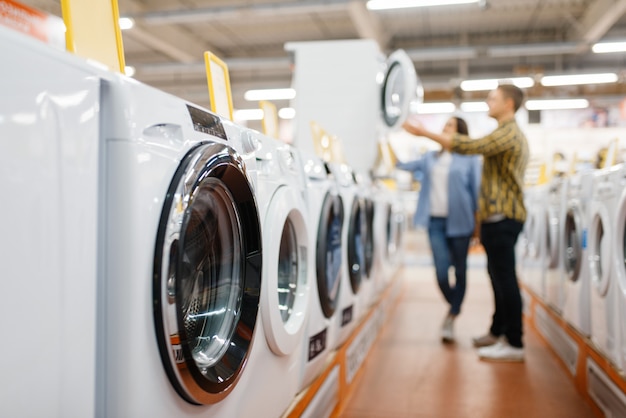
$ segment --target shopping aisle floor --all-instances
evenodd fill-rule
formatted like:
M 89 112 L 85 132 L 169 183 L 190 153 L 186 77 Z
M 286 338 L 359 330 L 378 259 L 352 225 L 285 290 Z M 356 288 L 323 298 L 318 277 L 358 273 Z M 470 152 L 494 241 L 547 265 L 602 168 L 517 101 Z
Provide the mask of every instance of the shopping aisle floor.
M 483 334 L 488 330 L 493 307 L 492 291 L 486 274 L 484 254 L 471 255 L 466 296 L 462 311 L 455 324 L 456 344 L 446 346 L 440 342 L 439 329 L 447 310 L 437 286 L 426 250 L 407 258 L 407 264 L 398 275 L 404 286 L 396 307 L 370 352 L 346 407 L 339 417 L 346 418 L 521 418 L 540 417 L 559 418 L 596 417 L 590 407 L 578 393 L 571 378 L 538 334 L 526 325 L 524 338 L 526 350 L 524 363 L 496 363 L 480 361 L 471 343 L 471 337 Z

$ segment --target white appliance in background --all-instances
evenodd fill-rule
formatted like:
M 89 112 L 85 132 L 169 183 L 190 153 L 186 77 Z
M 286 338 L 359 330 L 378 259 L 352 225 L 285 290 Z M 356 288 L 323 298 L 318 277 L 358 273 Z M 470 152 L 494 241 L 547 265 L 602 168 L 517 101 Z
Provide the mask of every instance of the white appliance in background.
M 614 232 L 612 246 L 612 252 L 611 256 L 613 265 L 613 276 L 616 282 L 616 309 L 615 320 L 617 324 L 619 339 L 617 345 L 617 358 L 616 363 L 623 371 L 626 367 L 626 317 L 624 316 L 626 313 L 626 167 L 622 164 L 612 169 L 611 176 L 614 182 L 618 196 L 616 203 L 613 220 Z
M 388 189 L 385 185 L 378 185 L 375 187 L 374 216 L 374 244 L 375 248 L 374 273 L 374 291 L 379 297 L 389 284 L 394 273 L 394 267 L 393 262 L 396 251 L 395 226 L 395 218 L 392 200 L 392 191 Z
M 240 128 L 199 107 L 130 79 L 122 77 L 103 86 L 103 189 L 100 197 L 104 215 L 99 231 L 103 258 L 100 287 L 101 329 L 98 363 L 98 417 L 159 417 L 238 416 L 244 397 L 232 391 L 248 369 L 261 292 L 262 252 L 261 228 L 254 193 L 254 144 L 241 134 Z
M 547 242 L 556 244 L 549 247 L 548 258 L 552 262 L 552 255 L 556 256 L 555 263 L 550 262 L 545 272 L 545 302 L 559 313 L 561 313 L 562 303 L 563 297 L 562 293 L 564 277 L 564 259 L 563 255 L 564 247 L 564 233 L 563 231 L 566 211 L 567 193 L 568 181 L 563 178 L 555 178 L 549 183 L 548 202 L 548 231 L 549 237 Z
M 617 305 L 618 301 L 617 264 L 614 258 L 615 235 L 619 235 L 615 229 L 616 207 L 620 192 L 615 181 L 616 173 L 615 169 L 604 169 L 597 171 L 594 175 L 594 181 L 588 237 L 588 259 L 591 285 L 590 294 L 591 340 L 594 346 L 613 363 L 617 365 L 619 340 L 618 313 Z
M 593 190 L 594 176 L 592 171 L 585 171 L 574 175 L 569 178 L 565 219 L 563 227 L 563 241 L 564 245 L 562 253 L 564 269 L 564 278 L 562 292 L 562 310 L 564 319 L 584 336 L 589 336 L 591 331 L 589 307 L 590 303 L 590 279 L 589 264 L 585 260 L 588 256 L 588 235 L 591 203 L 593 196 Z
M 295 66 L 292 84 L 297 94 L 291 106 L 296 109 L 294 145 L 310 155 L 315 152 L 309 128 L 310 121 L 315 121 L 338 138 L 347 152 L 346 161 L 356 172 L 367 172 L 374 167 L 378 154 L 377 145 L 381 137 L 392 129 L 399 129 L 409 112 L 409 105 L 412 100 L 420 101 L 423 97 L 423 90 L 416 75 L 413 63 L 403 50 L 396 51 L 387 58 L 382 54 L 376 41 L 370 39 L 329 41 L 293 42 L 285 44 L 285 49 L 293 53 Z
M 520 279 L 541 299 L 545 298 L 545 272 L 547 268 L 548 250 L 547 246 L 548 236 L 548 220 L 549 216 L 546 202 L 548 195 L 548 185 L 541 185 L 527 189 L 525 195 L 525 206 L 527 210 L 527 217 L 517 245 L 518 262 L 520 266 Z
M 367 234 L 364 201 L 358 193 L 358 188 L 355 182 L 352 168 L 345 164 L 338 164 L 328 163 L 332 177 L 337 184 L 342 201 L 345 216 L 342 231 L 342 263 L 338 307 L 339 313 L 336 319 L 338 323 L 337 328 L 338 334 L 336 342 L 337 347 L 341 346 L 349 337 L 362 316 L 365 309 L 365 301 L 360 293 L 365 277 L 365 242 Z
M 0 25 L 0 47 L 3 57 L 0 76 L 0 214 L 3 220 L 0 224 L 3 290 L 5 296 L 0 304 L 1 329 L 4 341 L 0 363 L 0 417 L 95 417 L 96 369 L 97 233 L 98 215 L 99 122 L 100 82 L 97 70 L 81 59 Z
M 306 389 L 327 365 L 336 346 L 339 305 L 343 249 L 342 248 L 342 230 L 345 217 L 343 203 L 336 182 L 330 178 L 330 169 L 320 158 L 302 154 L 307 180 L 310 248 L 313 252 L 313 275 L 310 286 L 311 298 L 308 326 L 304 336 L 301 389 Z
M 369 175 L 365 175 L 355 174 L 355 182 L 357 185 L 357 193 L 363 201 L 364 221 L 363 253 L 364 259 L 362 272 L 363 276 L 359 293 L 364 305 L 365 309 L 363 313 L 366 314 L 371 306 L 376 301 L 376 295 L 374 291 L 375 255 L 374 229 L 375 227 L 375 199 L 373 187 L 373 183 Z
M 263 271 L 261 289 L 260 314 L 257 319 L 249 361 L 243 376 L 232 394 L 241 400 L 238 417 L 281 417 L 294 400 L 301 385 L 304 337 L 310 310 L 310 283 L 313 279 L 313 255 L 307 226 L 309 214 L 305 198 L 306 190 L 306 179 L 300 157 L 295 148 L 253 131 L 248 131 L 257 145 L 256 157 L 258 180 L 256 192 L 262 223 L 263 247 Z

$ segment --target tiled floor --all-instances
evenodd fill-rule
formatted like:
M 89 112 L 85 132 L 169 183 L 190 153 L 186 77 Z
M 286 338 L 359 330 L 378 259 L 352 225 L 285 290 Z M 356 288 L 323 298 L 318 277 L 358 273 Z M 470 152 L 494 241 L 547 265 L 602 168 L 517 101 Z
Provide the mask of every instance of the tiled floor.
M 418 252 L 418 256 L 408 257 L 408 264 L 401 272 L 399 277 L 404 283 L 404 291 L 395 310 L 370 353 L 346 407 L 340 416 L 344 418 L 460 418 L 525 418 L 529 417 L 570 418 L 595 417 L 594 413 L 577 391 L 571 378 L 542 340 L 530 329 L 525 330 L 526 362 L 520 364 L 483 362 L 479 360 L 471 343 L 471 337 L 482 334 L 488 329 L 493 303 L 491 288 L 484 268 L 484 255 L 471 255 L 467 292 L 462 312 L 457 320 L 455 328 L 457 342 L 453 346 L 440 343 L 439 328 L 446 312 L 446 307 L 436 285 L 433 271 L 426 253 Z

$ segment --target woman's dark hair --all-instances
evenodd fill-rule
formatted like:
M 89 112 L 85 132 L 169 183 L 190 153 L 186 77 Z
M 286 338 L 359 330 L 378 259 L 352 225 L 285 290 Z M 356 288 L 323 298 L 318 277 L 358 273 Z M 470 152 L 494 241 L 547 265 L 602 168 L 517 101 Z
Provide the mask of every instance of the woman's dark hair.
M 454 116 L 455 121 L 456 119 L 457 127 L 457 132 L 460 134 L 465 135 L 469 135 L 468 127 L 467 124 L 464 119 Z

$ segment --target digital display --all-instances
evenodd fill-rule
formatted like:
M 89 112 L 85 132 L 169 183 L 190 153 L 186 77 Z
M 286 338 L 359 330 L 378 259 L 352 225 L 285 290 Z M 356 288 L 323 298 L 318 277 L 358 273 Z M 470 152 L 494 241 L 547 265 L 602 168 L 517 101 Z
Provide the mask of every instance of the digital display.
M 189 105 L 186 105 L 192 121 L 194 130 L 200 132 L 220 138 L 224 140 L 229 140 L 219 117 L 212 114 Z

